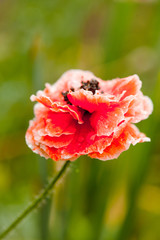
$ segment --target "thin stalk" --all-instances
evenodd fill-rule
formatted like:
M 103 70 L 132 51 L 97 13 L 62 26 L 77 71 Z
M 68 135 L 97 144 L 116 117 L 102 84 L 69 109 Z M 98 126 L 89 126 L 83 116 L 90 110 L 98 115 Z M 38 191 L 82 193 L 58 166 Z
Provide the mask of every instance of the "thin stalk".
M 59 179 L 63 174 L 68 166 L 69 166 L 70 162 L 71 161 L 67 161 L 63 166 L 56 176 L 52 179 L 52 180 L 39 196 L 34 200 L 33 201 L 17 218 L 11 223 L 9 227 L 0 234 L 0 239 L 2 239 L 8 235 L 25 217 L 33 210 L 46 198 L 50 191 L 54 186 Z

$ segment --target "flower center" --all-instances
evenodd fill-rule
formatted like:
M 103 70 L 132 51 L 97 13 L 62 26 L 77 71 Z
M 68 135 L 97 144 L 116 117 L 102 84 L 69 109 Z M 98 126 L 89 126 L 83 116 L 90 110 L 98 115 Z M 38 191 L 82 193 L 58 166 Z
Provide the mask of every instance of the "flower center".
M 90 81 L 88 80 L 87 82 L 83 82 L 82 80 L 81 84 L 82 84 L 79 89 L 83 89 L 89 91 L 91 91 L 94 95 L 97 89 L 98 90 L 100 89 L 99 84 L 99 82 L 95 79 L 91 79 Z M 68 96 L 69 91 L 65 91 L 67 92 L 62 92 L 63 98 L 64 96 L 64 101 L 68 102 L 67 103 L 67 104 L 72 105 L 72 104 L 69 100 L 67 94 Z M 74 88 L 70 88 L 70 90 L 74 92 L 75 91 Z
M 83 90 L 91 91 L 94 95 L 95 93 L 95 91 L 100 89 L 99 84 L 99 82 L 97 80 L 93 79 L 89 80 L 91 81 L 83 82 L 84 81 L 81 82 L 82 84 L 80 88 L 81 89 L 85 89 Z
M 70 92 L 68 91 L 64 92 L 62 92 L 63 98 L 64 96 L 64 101 L 68 102 L 67 103 L 67 104 L 72 105 L 72 104 L 69 100 L 67 94 Z

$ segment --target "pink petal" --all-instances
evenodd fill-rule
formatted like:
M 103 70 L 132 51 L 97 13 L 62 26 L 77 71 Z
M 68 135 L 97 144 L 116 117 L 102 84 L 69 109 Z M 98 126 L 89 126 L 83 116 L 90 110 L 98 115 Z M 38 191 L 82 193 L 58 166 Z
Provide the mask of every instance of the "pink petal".
M 101 87 L 103 91 L 116 96 L 117 95 L 119 95 L 123 93 L 123 98 L 122 96 L 121 100 L 128 96 L 132 95 L 136 95 L 139 91 L 142 85 L 142 83 L 137 75 L 133 75 L 126 78 L 118 78 L 113 80 L 107 81 L 101 83 Z
M 136 123 L 147 118 L 152 113 L 153 109 L 153 105 L 151 100 L 147 96 L 143 96 L 143 95 L 140 91 L 140 93 L 136 95 L 134 99 L 130 102 L 130 104 L 128 108 L 128 110 L 125 115 L 125 117 L 130 118 L 130 120 L 132 123 Z
M 44 91 L 42 92 L 47 96 L 48 96 L 53 100 L 62 101 L 63 98 L 61 93 L 73 88 L 76 90 L 80 88 L 81 84 L 82 81 L 86 81 L 90 80 L 94 78 L 99 80 L 94 74 L 89 71 L 75 70 L 69 70 L 62 75 L 56 83 L 52 85 L 48 84 L 46 84 L 46 87 Z M 39 93 L 41 92 L 40 90 Z

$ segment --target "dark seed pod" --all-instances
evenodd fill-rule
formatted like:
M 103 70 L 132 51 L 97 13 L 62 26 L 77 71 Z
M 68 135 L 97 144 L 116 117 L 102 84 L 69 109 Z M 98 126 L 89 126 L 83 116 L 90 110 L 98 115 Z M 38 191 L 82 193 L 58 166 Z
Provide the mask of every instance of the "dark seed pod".
M 94 95 L 97 89 L 98 91 L 100 89 L 99 84 L 99 82 L 95 79 L 91 79 L 90 81 L 84 82 L 82 80 L 81 84 L 82 84 L 80 88 L 81 89 L 85 89 L 83 90 L 91 91 Z

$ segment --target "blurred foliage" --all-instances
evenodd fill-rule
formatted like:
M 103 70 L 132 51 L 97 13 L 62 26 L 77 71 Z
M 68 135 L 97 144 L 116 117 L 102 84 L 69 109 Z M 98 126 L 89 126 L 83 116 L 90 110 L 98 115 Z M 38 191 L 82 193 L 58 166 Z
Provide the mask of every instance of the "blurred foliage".
M 159 176 L 160 168 L 160 130 L 159 126 L 160 122 L 160 38 L 160 2 L 155 0 L 114 1 L 108 0 L 91 1 L 87 0 L 48 0 L 44 1 L 40 0 L 0 0 L 0 7 L 0 140 L 0 230 L 4 229 L 39 191 L 51 175 L 60 167 L 61 163 L 55 163 L 51 160 L 40 159 L 26 146 L 24 137 L 29 120 L 33 118 L 33 105 L 29 99 L 30 95 L 43 88 L 45 82 L 54 83 L 64 71 L 73 68 L 90 70 L 103 79 L 111 79 L 117 77 L 125 77 L 135 73 L 139 75 L 143 83 L 143 92 L 151 97 L 154 103 L 154 112 L 149 119 L 136 125 L 152 139 L 151 143 L 138 144 L 122 154 L 117 160 L 104 162 L 86 157 L 82 157 L 74 162 L 66 177 L 62 179 L 53 192 L 52 199 L 46 201 L 43 213 L 39 215 L 40 209 L 31 214 L 7 239 L 14 240 L 37 240 L 42 239 L 51 240 L 158 240 L 160 235 L 160 180 Z

